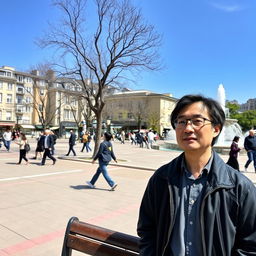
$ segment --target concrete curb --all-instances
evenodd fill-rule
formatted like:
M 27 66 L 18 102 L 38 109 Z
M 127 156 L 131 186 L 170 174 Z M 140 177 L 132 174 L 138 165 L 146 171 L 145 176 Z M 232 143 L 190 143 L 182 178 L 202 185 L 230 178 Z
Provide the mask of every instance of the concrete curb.
M 130 165 L 115 163 L 109 163 L 110 166 L 115 166 L 128 168 L 135 169 L 150 171 L 155 171 L 156 169 L 154 168 L 138 166 Z M 73 161 L 77 161 L 82 162 L 91 163 L 91 160 L 81 159 L 82 158 L 69 157 L 59 156 L 58 159 Z

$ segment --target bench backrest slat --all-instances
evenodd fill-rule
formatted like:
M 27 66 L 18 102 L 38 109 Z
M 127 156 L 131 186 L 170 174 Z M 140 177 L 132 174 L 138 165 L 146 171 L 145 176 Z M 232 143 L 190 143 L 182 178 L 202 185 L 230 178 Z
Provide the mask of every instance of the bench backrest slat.
M 121 256 L 119 255 L 126 256 L 136 256 L 139 254 L 129 251 L 127 251 L 123 249 L 106 244 L 93 240 L 73 235 L 69 235 L 67 243 L 68 247 L 87 254 L 97 256 Z
M 71 217 L 67 226 L 63 245 L 62 256 L 72 256 L 72 250 L 76 250 L 85 253 L 89 255 L 100 256 L 132 256 L 139 255 L 139 238 L 134 236 L 119 232 L 104 228 L 98 226 L 83 222 L 79 221 L 79 219 L 75 217 Z
M 119 232 L 117 232 L 104 228 L 100 227 L 87 223 L 75 220 L 72 224 L 70 228 L 70 232 L 73 233 L 79 234 L 94 239 L 104 242 L 129 250 L 133 251 L 137 251 L 138 249 L 138 238 L 130 235 Z

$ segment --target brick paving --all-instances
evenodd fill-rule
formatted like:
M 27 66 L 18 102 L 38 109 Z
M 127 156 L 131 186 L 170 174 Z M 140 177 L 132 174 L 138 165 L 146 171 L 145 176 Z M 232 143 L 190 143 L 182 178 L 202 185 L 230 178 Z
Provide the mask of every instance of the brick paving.
M 39 256 L 60 255 L 65 227 L 70 217 L 77 216 L 80 220 L 123 232 L 136 235 L 136 228 L 139 204 L 148 180 L 155 169 L 168 162 L 180 154 L 180 151 L 167 151 L 142 149 L 127 142 L 124 145 L 114 141 L 114 148 L 119 164 L 112 163 L 109 167 L 109 172 L 111 176 L 118 184 L 116 191 L 109 191 L 108 185 L 101 176 L 96 184 L 96 189 L 89 189 L 84 182 L 90 179 L 97 168 L 97 164 L 90 164 L 91 153 L 80 152 L 82 144 L 75 145 L 78 157 L 62 157 L 67 153 L 68 147 L 67 140 L 58 140 L 56 147 L 56 154 L 59 158 L 54 167 L 51 160 L 47 160 L 45 166 L 39 166 L 40 160 L 30 160 L 30 165 L 16 165 L 18 158 L 18 145 L 11 144 L 11 152 L 7 153 L 3 147 L 0 150 L 0 256 L 14 255 L 25 256 Z M 256 175 L 251 164 L 248 173 L 243 173 L 256 183 Z M 35 141 L 30 139 L 32 150 L 29 154 L 29 158 L 34 157 Z M 246 160 L 246 154 L 239 156 L 240 167 L 243 167 Z M 223 159 L 227 161 L 227 156 L 223 155 Z M 73 253 L 74 256 L 82 254 Z

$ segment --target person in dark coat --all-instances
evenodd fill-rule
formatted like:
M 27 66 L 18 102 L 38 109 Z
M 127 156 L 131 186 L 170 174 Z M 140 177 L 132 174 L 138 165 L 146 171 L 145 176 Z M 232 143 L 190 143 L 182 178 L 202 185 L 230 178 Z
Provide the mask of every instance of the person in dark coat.
M 170 162 L 164 165 L 154 172 L 148 183 L 141 203 L 138 222 L 137 231 L 140 238 L 140 256 L 182 256 L 186 255 L 207 256 L 221 256 L 255 255 L 256 251 L 256 189 L 253 183 L 248 178 L 225 163 L 218 154 L 214 151 L 213 147 L 225 123 L 225 114 L 219 103 L 212 99 L 199 95 L 184 95 L 177 103 L 171 114 L 171 123 L 175 131 L 178 145 L 184 152 Z
M 35 157 L 31 158 L 33 159 L 37 159 L 38 154 L 40 154 L 41 159 L 42 157 L 42 152 L 44 152 L 44 133 L 45 132 L 41 131 L 39 137 L 37 139 L 37 146 L 35 152 Z
M 109 185 L 112 191 L 116 188 L 117 184 L 113 181 L 109 175 L 107 170 L 107 166 L 111 160 L 112 158 L 117 164 L 117 161 L 114 153 L 112 143 L 109 141 L 112 139 L 112 135 L 110 133 L 106 132 L 104 134 L 104 141 L 101 143 L 98 151 L 92 162 L 94 164 L 97 158 L 99 162 L 99 166 L 96 172 L 92 178 L 91 181 L 87 181 L 88 186 L 91 188 L 95 188 L 95 184 L 101 173 L 103 173 L 102 174 Z
M 76 153 L 74 149 L 74 145 L 76 144 L 76 134 L 72 131 L 74 130 L 70 130 L 69 146 L 69 150 L 67 154 L 66 153 L 66 157 L 67 155 L 68 157 L 71 151 L 73 152 L 74 156 L 76 156 Z
M 41 163 L 41 165 L 45 165 L 46 157 L 49 157 L 53 162 L 53 166 L 56 162 L 56 158 L 55 158 L 51 155 L 51 151 L 54 143 L 54 140 L 51 134 L 51 131 L 47 129 L 48 130 L 45 130 L 43 138 L 44 153 L 43 156 Z
M 251 162 L 253 161 L 255 171 L 256 173 L 256 138 L 255 133 L 253 129 L 252 128 L 249 132 L 249 135 L 245 138 L 244 143 L 244 148 L 247 152 L 248 159 L 244 167 L 245 167 L 245 171 L 247 171 L 247 169 Z
M 229 154 L 229 158 L 227 164 L 234 168 L 234 169 L 239 170 L 238 156 L 238 151 L 239 153 L 240 149 L 238 146 L 239 138 L 240 138 L 239 136 L 235 136 L 231 145 L 231 148 Z

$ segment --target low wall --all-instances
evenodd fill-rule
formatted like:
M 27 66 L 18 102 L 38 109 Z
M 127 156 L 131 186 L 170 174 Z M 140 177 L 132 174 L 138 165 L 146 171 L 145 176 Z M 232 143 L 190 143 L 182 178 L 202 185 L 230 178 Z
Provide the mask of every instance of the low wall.
M 159 150 L 163 149 L 176 150 L 180 151 L 181 150 L 177 144 L 175 143 L 169 142 L 165 142 L 160 145 L 161 146 L 157 145 L 152 145 L 155 146 L 151 148 L 155 149 L 159 149 Z M 213 147 L 216 152 L 220 154 L 227 155 L 228 155 L 230 150 L 230 146 L 215 146 Z M 246 152 L 243 148 L 239 153 L 239 154 L 244 155 L 246 154 Z

